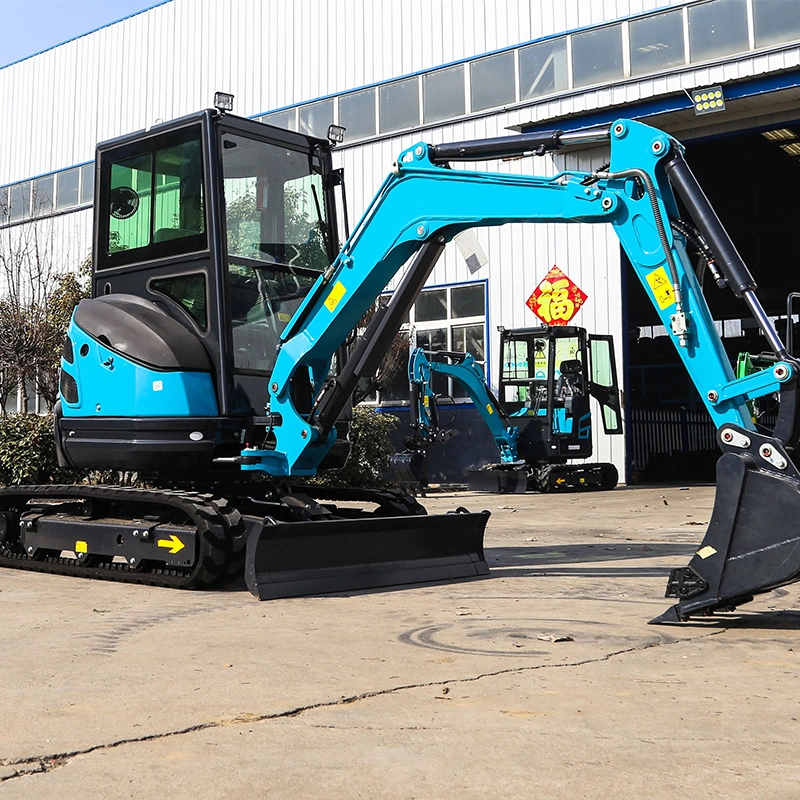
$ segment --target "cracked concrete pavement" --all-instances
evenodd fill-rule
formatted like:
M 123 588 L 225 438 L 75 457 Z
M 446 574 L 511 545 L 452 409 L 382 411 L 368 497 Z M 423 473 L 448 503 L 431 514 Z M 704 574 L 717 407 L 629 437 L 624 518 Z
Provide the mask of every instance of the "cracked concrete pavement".
M 800 669 L 800 584 L 765 595 L 732 614 L 678 627 L 645 624 L 669 605 L 663 598 L 668 567 L 684 565 L 701 540 L 713 501 L 713 487 L 638 487 L 580 496 L 436 495 L 424 501 L 431 512 L 462 506 L 493 511 L 485 539 L 492 575 L 482 580 L 257 603 L 245 590 L 191 593 L 12 571 L 0 572 L 0 677 L 0 798 L 124 798 L 150 796 L 177 798 L 447 798 L 453 797 L 672 798 L 691 792 L 709 798 L 797 798 L 800 700 L 794 690 Z

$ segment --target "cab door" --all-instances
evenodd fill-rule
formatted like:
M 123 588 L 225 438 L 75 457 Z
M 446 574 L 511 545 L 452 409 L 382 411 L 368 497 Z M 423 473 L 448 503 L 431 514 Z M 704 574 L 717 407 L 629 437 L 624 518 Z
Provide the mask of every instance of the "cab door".
M 612 336 L 592 334 L 588 336 L 590 373 L 589 392 L 599 403 L 602 414 L 603 427 L 606 434 L 622 434 L 622 428 L 620 398 Z

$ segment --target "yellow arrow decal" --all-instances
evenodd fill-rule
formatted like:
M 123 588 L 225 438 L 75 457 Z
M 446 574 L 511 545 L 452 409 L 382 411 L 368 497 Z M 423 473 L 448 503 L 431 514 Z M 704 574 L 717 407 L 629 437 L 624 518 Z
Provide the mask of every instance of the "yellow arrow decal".
M 157 542 L 157 546 L 163 548 L 167 548 L 170 554 L 175 554 L 181 551 L 186 545 L 176 536 L 172 534 L 169 539 L 159 539 Z

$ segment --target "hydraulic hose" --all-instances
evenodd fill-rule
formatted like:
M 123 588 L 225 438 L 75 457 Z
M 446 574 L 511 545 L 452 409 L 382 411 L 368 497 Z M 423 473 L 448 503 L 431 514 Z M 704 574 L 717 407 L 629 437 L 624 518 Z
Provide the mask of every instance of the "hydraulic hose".
M 717 268 L 713 252 L 699 231 L 694 227 L 681 219 L 671 219 L 671 228 L 682 235 L 695 246 L 699 253 L 701 260 L 698 264 L 696 272 L 699 283 L 702 287 L 706 267 L 711 274 L 719 288 L 723 288 L 727 285 L 727 281 Z
M 677 267 L 675 263 L 665 224 L 658 201 L 656 189 L 651 177 L 646 171 L 638 168 L 630 168 L 616 172 L 600 172 L 596 173 L 599 178 L 611 180 L 623 180 L 629 178 L 638 178 L 642 183 L 650 203 L 658 235 L 665 257 L 673 287 L 676 309 L 673 319 L 673 329 L 678 337 L 681 348 L 688 345 L 682 297 Z

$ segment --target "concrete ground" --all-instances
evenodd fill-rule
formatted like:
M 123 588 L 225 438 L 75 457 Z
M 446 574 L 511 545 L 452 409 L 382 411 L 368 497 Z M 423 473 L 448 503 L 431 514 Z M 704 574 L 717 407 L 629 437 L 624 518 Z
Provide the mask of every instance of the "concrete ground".
M 761 597 L 733 614 L 675 628 L 645 624 L 670 604 L 663 597 L 668 567 L 685 565 L 701 540 L 713 501 L 713 487 L 629 488 L 581 496 L 499 496 L 462 493 L 426 499 L 430 512 L 461 506 L 492 511 L 486 538 L 490 577 L 459 583 L 258 603 L 244 590 L 192 593 L 11 571 L 0 573 L 0 798 L 326 798 L 632 798 L 800 798 L 800 695 L 800 583 Z

